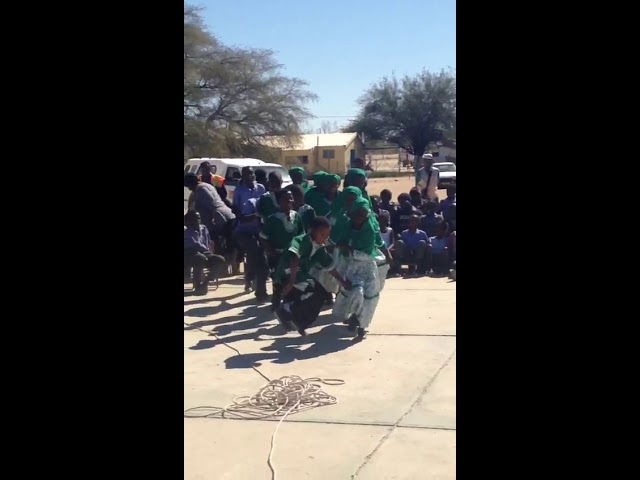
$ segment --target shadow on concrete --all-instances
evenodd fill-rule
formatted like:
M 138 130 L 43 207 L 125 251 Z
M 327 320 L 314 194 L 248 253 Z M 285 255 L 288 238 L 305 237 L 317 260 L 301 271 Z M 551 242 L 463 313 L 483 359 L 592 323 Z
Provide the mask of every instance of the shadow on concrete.
M 315 358 L 340 351 L 354 345 L 353 336 L 343 325 L 329 324 L 320 331 L 310 334 L 305 337 L 293 336 L 298 334 L 291 333 L 276 339 L 269 345 L 260 349 L 265 353 L 254 353 L 232 356 L 225 360 L 226 368 L 232 369 L 239 368 L 249 368 L 260 365 L 264 361 L 270 360 L 274 363 L 285 364 L 290 362 Z M 327 320 L 331 321 L 331 316 L 326 316 Z
M 202 303 L 217 302 L 221 301 L 223 303 L 228 301 L 248 294 L 244 292 L 237 292 L 233 294 L 223 297 L 210 298 L 204 297 L 198 297 L 191 295 L 194 299 L 192 300 L 187 300 L 183 302 L 185 306 L 194 305 Z
M 184 314 L 193 317 L 208 317 L 225 311 L 232 308 L 248 306 L 239 313 L 231 316 L 224 316 L 220 318 L 193 322 L 187 322 L 191 325 L 184 325 L 184 331 L 192 330 L 209 326 L 228 324 L 235 322 L 241 326 L 237 328 L 233 325 L 228 325 L 226 330 L 216 331 L 217 335 L 226 335 L 236 330 L 245 330 L 249 328 L 256 328 L 266 321 L 276 318 L 271 311 L 271 303 L 255 305 L 255 298 L 251 298 L 233 305 L 229 305 L 224 303 L 214 307 L 201 307 L 193 308 Z

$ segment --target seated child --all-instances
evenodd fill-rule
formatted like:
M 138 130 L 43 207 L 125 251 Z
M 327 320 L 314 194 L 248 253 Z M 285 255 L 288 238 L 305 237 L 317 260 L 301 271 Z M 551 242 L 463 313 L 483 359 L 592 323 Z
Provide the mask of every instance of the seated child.
M 420 222 L 419 227 L 426 232 L 429 237 L 432 237 L 436 235 L 438 225 L 443 222 L 442 216 L 436 213 L 438 209 L 438 203 L 430 201 L 425 204 L 425 215 L 421 218 Z
M 420 209 L 422 208 L 424 202 L 421 194 L 419 188 L 415 187 L 410 190 L 409 194 L 411 203 L 415 208 Z
M 389 212 L 385 210 L 381 210 L 377 217 L 380 229 L 380 234 L 385 246 L 389 250 L 391 250 L 394 244 L 394 236 L 393 229 L 389 226 L 390 222 L 390 216 Z
M 194 293 L 197 295 L 206 295 L 208 291 L 208 285 L 211 280 L 217 278 L 221 269 L 225 264 L 224 257 L 212 254 L 213 246 L 207 227 L 201 223 L 200 214 L 194 211 L 189 211 L 185 214 L 184 221 L 184 262 L 186 268 L 193 267 L 193 275 Z M 208 267 L 209 273 L 203 281 L 202 276 L 204 267 Z
M 402 263 L 409 263 L 409 275 L 416 274 L 416 266 L 418 269 L 418 274 L 425 274 L 425 259 L 429 246 L 430 241 L 426 233 L 418 228 L 419 219 L 418 215 L 411 215 L 408 224 L 408 228 L 402 232 L 400 239 L 395 242 L 394 247 L 394 271 L 399 273 Z
M 448 246 L 447 248 L 448 236 L 448 224 L 445 222 L 441 222 L 436 229 L 437 232 L 435 236 L 430 238 L 431 246 L 431 259 L 430 263 L 435 276 L 439 276 L 448 275 L 450 268 Z
M 391 226 L 398 238 L 399 234 L 408 228 L 409 219 L 412 215 L 416 215 L 420 216 L 421 212 L 412 205 L 410 196 L 406 192 L 398 196 L 399 207 L 392 213 L 391 222 Z
M 455 206 L 456 202 L 456 185 L 451 185 L 447 187 L 447 197 L 440 202 L 440 207 L 438 213 L 442 214 L 445 221 L 449 221 L 451 218 L 451 212 L 450 207 Z
M 379 207 L 384 210 L 388 210 L 392 215 L 396 208 L 395 202 L 392 202 L 392 195 L 391 190 L 385 189 L 380 192 L 380 203 Z

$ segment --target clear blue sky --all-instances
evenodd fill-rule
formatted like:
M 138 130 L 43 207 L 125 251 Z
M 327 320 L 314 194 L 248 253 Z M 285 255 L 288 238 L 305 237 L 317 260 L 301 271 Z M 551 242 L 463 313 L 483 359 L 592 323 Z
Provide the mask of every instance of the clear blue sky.
M 386 75 L 414 74 L 425 68 L 434 71 L 456 67 L 456 0 L 269 0 L 195 0 L 190 3 L 204 7 L 203 17 L 211 32 L 226 44 L 270 49 L 274 51 L 278 62 L 283 64 L 287 75 L 301 78 L 309 82 L 309 89 L 319 96 L 319 100 L 309 105 L 316 118 L 308 125 L 315 128 L 324 120 L 346 123 L 349 118 L 319 118 L 331 116 L 354 116 L 358 110 L 356 101 L 368 86 Z

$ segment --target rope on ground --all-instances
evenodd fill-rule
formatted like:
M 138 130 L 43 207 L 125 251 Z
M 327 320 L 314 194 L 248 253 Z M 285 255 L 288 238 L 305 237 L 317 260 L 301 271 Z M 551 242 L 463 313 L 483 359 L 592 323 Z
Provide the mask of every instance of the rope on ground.
M 278 379 L 270 380 L 256 368 L 252 366 L 255 371 L 268 381 L 254 396 L 244 396 L 236 397 L 231 404 L 223 408 L 217 407 L 204 406 L 187 409 L 184 413 L 184 418 L 230 418 L 260 420 L 281 417 L 273 433 L 271 440 L 271 445 L 267 459 L 268 465 L 272 473 L 272 480 L 277 480 L 276 472 L 272 462 L 272 456 L 275 449 L 276 435 L 281 424 L 288 415 L 327 405 L 333 405 L 337 403 L 337 398 L 323 391 L 320 385 L 342 385 L 346 382 L 341 379 L 327 379 L 313 378 L 303 379 L 298 376 L 284 376 Z M 188 326 L 213 335 L 223 344 L 241 355 L 242 353 L 219 338 L 216 334 L 183 322 Z
M 196 407 L 185 411 L 184 416 L 188 418 L 206 417 L 211 418 L 218 416 L 245 419 L 264 419 L 281 417 L 273 433 L 267 463 L 272 473 L 272 480 L 277 480 L 275 468 L 272 462 L 272 458 L 275 448 L 276 436 L 281 424 L 288 415 L 318 407 L 337 403 L 337 398 L 323 391 L 320 384 L 333 385 L 343 385 L 345 380 L 337 379 L 303 378 L 295 376 L 286 376 L 270 381 L 265 385 L 253 396 L 243 396 L 235 398 L 233 402 L 225 408 L 213 407 Z

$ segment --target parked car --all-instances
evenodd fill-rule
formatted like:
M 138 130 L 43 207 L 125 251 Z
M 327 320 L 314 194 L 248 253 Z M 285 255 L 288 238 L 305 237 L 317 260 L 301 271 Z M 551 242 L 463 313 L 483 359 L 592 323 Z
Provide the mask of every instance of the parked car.
M 440 172 L 439 182 L 438 187 L 440 189 L 446 189 L 450 185 L 456 185 L 456 164 L 449 162 L 440 162 L 435 164 L 434 162 L 433 167 L 437 168 Z
M 211 173 L 225 178 L 224 184 L 227 191 L 229 200 L 233 199 L 233 192 L 241 179 L 241 171 L 243 167 L 250 166 L 256 169 L 260 168 L 266 171 L 267 175 L 273 171 L 280 172 L 283 182 L 282 186 L 285 187 L 292 183 L 290 176 L 285 168 L 278 164 L 272 163 L 268 163 L 258 159 L 248 158 L 193 158 L 188 160 L 184 167 L 184 173 L 192 173 L 199 174 L 200 164 L 207 160 L 211 166 Z M 185 206 L 191 192 L 185 186 L 184 191 L 184 196 Z

